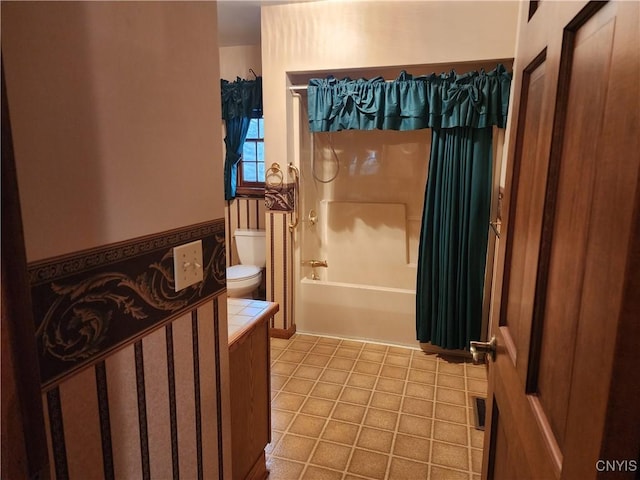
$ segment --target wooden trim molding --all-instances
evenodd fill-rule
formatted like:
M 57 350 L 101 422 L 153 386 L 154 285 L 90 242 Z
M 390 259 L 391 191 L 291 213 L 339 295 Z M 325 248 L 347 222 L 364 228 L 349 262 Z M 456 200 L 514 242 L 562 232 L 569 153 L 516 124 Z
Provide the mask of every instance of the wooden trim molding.
M 285 329 L 281 328 L 270 328 L 269 331 L 271 337 L 278 338 L 288 339 L 292 337 L 296 332 L 296 325 L 294 324 L 289 327 L 290 328 Z
M 96 362 L 107 354 L 133 342 L 144 334 L 161 326 L 225 291 L 226 286 L 225 232 L 224 217 L 216 220 L 29 264 L 28 269 L 31 291 L 42 388 L 50 388 L 78 369 Z M 202 239 L 204 267 L 203 281 L 178 292 L 174 292 L 173 246 Z

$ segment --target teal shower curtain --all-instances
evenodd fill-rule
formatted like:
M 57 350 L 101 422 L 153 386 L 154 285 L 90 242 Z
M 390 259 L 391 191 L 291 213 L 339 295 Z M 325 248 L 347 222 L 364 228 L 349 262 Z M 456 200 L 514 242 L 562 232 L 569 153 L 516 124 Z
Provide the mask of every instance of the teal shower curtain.
M 482 299 L 488 235 L 492 171 L 492 126 L 505 127 L 507 114 L 511 76 L 501 64 L 496 69 L 490 72 L 471 72 L 461 75 L 454 73 L 414 77 L 404 72 L 394 82 L 386 82 L 380 77 L 370 80 L 311 79 L 308 88 L 309 127 L 311 132 L 351 129 L 371 130 L 376 129 L 409 130 L 432 128 L 432 141 L 421 231 L 417 275 L 416 308 L 416 339 L 451 349 L 466 349 L 470 340 L 479 340 L 482 320 Z
M 492 166 L 492 127 L 479 128 L 458 127 L 447 129 L 433 129 L 431 155 L 425 196 L 418 263 L 416 308 L 417 318 L 416 327 L 418 340 L 438 345 L 446 349 L 465 349 L 470 340 L 480 340 L 483 288 L 487 247 L 491 192 Z

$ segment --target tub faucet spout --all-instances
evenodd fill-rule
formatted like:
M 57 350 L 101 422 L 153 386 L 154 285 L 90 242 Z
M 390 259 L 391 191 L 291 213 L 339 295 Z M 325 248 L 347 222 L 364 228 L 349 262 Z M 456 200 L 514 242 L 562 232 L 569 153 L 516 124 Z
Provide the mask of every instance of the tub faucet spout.
M 327 261 L 325 260 L 310 260 L 306 261 L 303 261 L 302 264 L 304 265 L 308 265 L 312 267 L 312 271 L 311 278 L 313 280 L 320 280 L 320 278 L 316 272 L 316 267 L 320 267 L 327 268 L 328 266 Z

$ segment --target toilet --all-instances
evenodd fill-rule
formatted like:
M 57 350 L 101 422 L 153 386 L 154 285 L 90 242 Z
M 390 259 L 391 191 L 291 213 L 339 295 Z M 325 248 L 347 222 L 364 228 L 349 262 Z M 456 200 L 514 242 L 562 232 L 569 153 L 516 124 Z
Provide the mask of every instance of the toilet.
M 227 296 L 233 298 L 253 298 L 253 292 L 260 286 L 262 279 L 262 269 L 266 264 L 266 255 L 265 230 L 257 230 L 237 229 L 234 233 L 240 264 L 226 268 L 227 280 Z

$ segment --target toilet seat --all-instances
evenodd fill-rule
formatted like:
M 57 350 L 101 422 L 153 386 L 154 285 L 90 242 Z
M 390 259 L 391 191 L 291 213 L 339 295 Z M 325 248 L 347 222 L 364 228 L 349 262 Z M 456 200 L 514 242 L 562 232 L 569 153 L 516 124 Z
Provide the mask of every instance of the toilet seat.
M 256 278 L 261 275 L 261 270 L 259 267 L 251 265 L 234 265 L 236 266 L 227 267 L 226 274 L 227 272 L 227 283 L 242 282 Z

